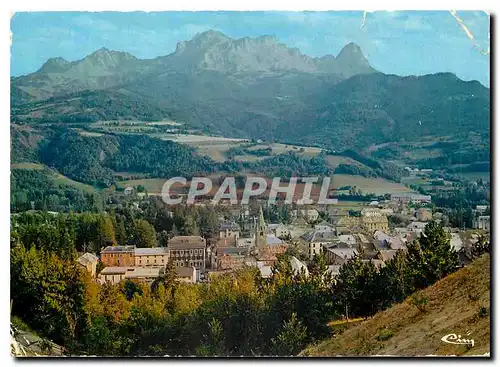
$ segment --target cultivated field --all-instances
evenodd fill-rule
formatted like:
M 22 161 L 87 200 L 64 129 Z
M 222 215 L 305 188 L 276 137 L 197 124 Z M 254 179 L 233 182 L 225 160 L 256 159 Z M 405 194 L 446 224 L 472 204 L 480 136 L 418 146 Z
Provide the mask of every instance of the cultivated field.
M 363 193 L 373 193 L 377 195 L 381 195 L 385 194 L 405 192 L 412 192 L 414 191 L 405 186 L 401 184 L 389 181 L 382 178 L 367 178 L 359 176 L 355 176 L 342 174 L 332 175 L 331 185 L 337 188 L 344 186 L 356 186 L 356 188 L 362 190 Z

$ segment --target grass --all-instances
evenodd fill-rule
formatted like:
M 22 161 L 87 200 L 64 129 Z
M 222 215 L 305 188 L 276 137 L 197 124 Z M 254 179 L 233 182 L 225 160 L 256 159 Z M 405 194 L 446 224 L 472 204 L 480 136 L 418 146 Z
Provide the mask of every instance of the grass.
M 11 164 L 11 168 L 16 169 L 26 169 L 41 170 L 45 168 L 46 167 L 42 164 L 26 162 L 21 162 L 23 163 L 17 163 Z
M 56 184 L 61 184 L 68 185 L 76 187 L 76 188 L 88 193 L 92 193 L 96 191 L 97 189 L 90 185 L 75 181 L 59 173 L 55 172 L 53 172 L 53 179 Z
M 405 186 L 401 184 L 389 181 L 385 179 L 381 178 L 368 178 L 360 176 L 356 176 L 341 174 L 337 174 L 332 176 L 331 185 L 336 188 L 339 188 L 343 186 L 356 186 L 356 188 L 362 190 L 363 193 L 373 193 L 377 195 L 381 195 L 389 193 L 412 192 L 412 190 Z
M 419 293 L 420 298 L 425 297 L 427 301 L 424 313 L 416 307 L 411 297 L 401 303 L 394 306 L 355 326 L 348 328 L 338 336 L 308 347 L 299 355 L 308 356 L 357 356 L 380 355 L 414 356 L 437 355 L 483 355 L 490 352 L 490 319 L 489 315 L 490 299 L 490 255 L 484 255 L 469 266 L 459 270 Z M 444 336 L 453 333 L 462 335 L 474 340 L 474 347 L 445 343 L 440 339 Z
M 331 184 L 331 188 L 337 188 L 348 185 L 355 186 L 363 191 L 363 193 L 374 193 L 380 195 L 388 193 L 407 192 L 413 191 L 403 185 L 379 178 L 367 178 L 359 176 L 344 175 L 340 174 L 332 176 Z M 157 195 L 161 195 L 161 190 L 167 178 L 150 178 L 146 179 L 139 179 L 119 181 L 116 187 L 123 189 L 129 186 L 134 186 L 141 185 L 145 187 L 149 194 Z M 364 203 L 355 201 L 339 201 L 338 205 L 347 208 L 359 208 Z M 300 196 L 303 191 L 303 184 L 298 183 L 296 187 L 295 194 Z M 319 193 L 320 185 L 313 187 L 311 197 L 315 197 Z M 214 194 L 218 187 L 217 179 L 213 186 Z M 270 188 L 272 180 L 268 179 L 268 188 Z M 221 176 L 216 174 L 208 177 L 215 178 Z M 246 177 L 251 174 L 245 173 L 239 173 Z
M 161 195 L 161 190 L 163 186 L 167 179 L 138 179 L 136 180 L 131 180 L 121 181 L 117 182 L 117 188 L 124 189 L 129 186 L 134 187 L 140 185 L 144 186 L 148 194 Z

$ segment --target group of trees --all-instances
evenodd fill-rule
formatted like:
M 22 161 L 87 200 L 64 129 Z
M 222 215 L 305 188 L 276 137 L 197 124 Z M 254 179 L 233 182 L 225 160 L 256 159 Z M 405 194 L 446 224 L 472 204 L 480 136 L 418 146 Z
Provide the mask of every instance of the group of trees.
M 76 212 L 82 212 L 87 211 L 91 212 L 103 210 L 104 205 L 102 196 L 97 193 L 87 193 L 73 186 L 62 184 L 57 184 L 54 179 L 53 174 L 50 170 L 46 169 L 41 170 L 31 169 L 11 169 L 11 212 L 20 212 L 33 209 L 38 210 L 61 212 L 66 212 L 72 210 Z
M 74 259 L 77 252 L 91 252 L 99 254 L 103 247 L 116 245 L 135 245 L 139 247 L 156 247 L 158 243 L 156 231 L 150 223 L 127 213 L 114 212 L 110 213 L 87 213 L 77 214 L 73 213 L 67 214 L 50 214 L 41 212 L 23 213 L 13 216 L 11 222 L 11 246 L 22 244 L 29 247 L 33 245 L 37 248 L 51 251 L 65 259 Z
M 357 257 L 343 265 L 335 279 L 328 272 L 324 255 L 318 255 L 308 264 L 309 274 L 294 271 L 287 255 L 281 255 L 273 267 L 270 279 L 262 279 L 257 268 L 245 267 L 230 273 L 215 276 L 210 283 L 188 284 L 176 282 L 172 264 L 168 264 L 164 275 L 149 285 L 126 281 L 116 285 L 95 283 L 75 263 L 74 258 L 50 241 L 40 241 L 25 234 L 11 250 L 11 283 L 13 312 L 44 336 L 63 346 L 69 353 L 82 354 L 133 356 L 142 355 L 295 355 L 309 343 L 328 337 L 330 333 L 327 323 L 333 319 L 345 317 L 367 317 L 403 300 L 413 292 L 428 286 L 456 270 L 459 260 L 441 226 L 431 222 L 419 239 L 410 245 L 406 253 L 399 252 L 379 270 L 372 263 Z M 113 239 L 111 217 L 99 218 L 102 233 L 100 240 L 106 242 Z M 61 234 L 58 238 L 71 237 L 73 230 L 59 218 L 60 224 L 55 226 Z M 79 225 L 75 242 L 81 241 L 83 223 Z M 43 218 L 25 217 L 23 223 L 42 221 Z M 478 254 L 489 251 L 490 246 L 478 246 Z
M 195 155 L 193 150 L 186 146 L 170 141 L 165 141 L 143 135 L 119 135 L 83 136 L 74 131 L 63 128 L 57 131 L 52 138 L 45 144 L 40 153 L 42 162 L 51 167 L 55 167 L 61 173 L 77 181 L 101 187 L 109 187 L 114 181 L 114 172 L 125 172 L 144 173 L 151 177 L 190 176 L 196 174 L 205 174 L 213 172 L 215 166 L 213 161 L 207 157 Z
M 459 266 L 458 254 L 450 245 L 450 240 L 449 236 L 440 225 L 435 222 L 430 222 L 418 239 L 409 244 L 406 252 L 398 251 L 394 257 L 377 270 L 373 262 L 362 260 L 362 253 L 358 254 L 354 259 L 348 262 L 341 267 L 336 288 L 340 303 L 345 307 L 345 316 L 367 317 L 387 308 L 393 304 L 402 301 L 414 292 L 427 287 L 433 284 L 440 279 L 456 271 Z
M 330 289 L 319 274 L 308 277 L 293 272 L 287 258 L 281 258 L 271 279 L 263 281 L 257 268 L 245 267 L 230 274 L 219 275 L 208 284 L 186 284 L 176 282 L 171 263 L 167 266 L 166 275 L 149 285 L 127 281 L 116 285 L 95 283 L 72 261 L 59 258 L 53 251 L 18 245 L 11 249 L 11 267 L 12 311 L 40 334 L 61 345 L 71 354 L 131 356 L 150 355 L 156 356 L 171 355 L 295 355 L 308 343 L 328 335 L 327 323 L 335 314 Z
M 11 222 L 12 229 L 11 234 L 12 244 L 21 243 L 27 246 L 33 244 L 38 248 L 50 249 L 59 255 L 66 254 L 70 257 L 75 251 L 80 252 L 90 251 L 98 254 L 103 247 L 111 245 L 134 245 L 138 247 L 147 247 L 166 246 L 169 238 L 178 235 L 201 235 L 208 238 L 218 233 L 219 225 L 219 217 L 225 214 L 224 210 L 211 207 L 179 206 L 169 207 L 158 198 L 152 197 L 148 202 L 144 203 L 141 211 L 134 210 L 128 207 L 112 209 L 107 212 L 92 213 L 88 212 L 80 213 L 62 213 L 52 214 L 45 212 L 25 212 L 13 215 Z

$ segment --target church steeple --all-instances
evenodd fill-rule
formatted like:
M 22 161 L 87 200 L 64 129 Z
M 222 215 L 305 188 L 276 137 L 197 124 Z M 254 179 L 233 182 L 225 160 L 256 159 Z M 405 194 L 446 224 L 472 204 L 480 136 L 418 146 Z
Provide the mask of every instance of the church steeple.
M 267 227 L 265 222 L 263 213 L 262 208 L 262 206 L 259 206 L 259 216 L 256 228 L 255 235 L 255 245 L 257 249 L 261 249 L 266 246 L 266 229 Z

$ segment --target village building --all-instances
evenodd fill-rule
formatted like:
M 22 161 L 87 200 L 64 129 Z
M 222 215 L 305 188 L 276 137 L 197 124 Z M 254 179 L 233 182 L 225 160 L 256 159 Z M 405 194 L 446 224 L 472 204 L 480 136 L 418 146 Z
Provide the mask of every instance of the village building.
M 108 266 L 101 270 L 99 274 L 99 281 L 102 283 L 106 283 L 117 284 L 121 282 L 121 281 L 125 279 L 125 275 L 127 271 L 127 267 Z
M 347 210 L 332 206 L 329 206 L 327 210 L 329 221 L 331 224 L 336 225 L 339 220 L 344 217 L 348 217 L 349 215 L 348 211 Z
M 164 247 L 156 247 L 154 248 L 136 248 L 134 252 L 135 262 L 135 266 L 141 267 L 142 266 L 163 266 L 167 264 L 169 260 L 169 252 L 168 248 Z
M 339 218 L 335 224 L 336 232 L 339 234 L 346 234 L 354 232 L 359 232 L 360 228 L 360 218 L 358 217 L 348 216 L 344 216 L 340 218 Z
M 429 195 L 425 195 L 410 193 L 395 193 L 391 194 L 391 201 L 399 202 L 404 204 L 406 205 L 410 203 L 419 204 L 426 204 L 431 203 L 431 196 Z
M 124 194 L 128 196 L 128 195 L 132 195 L 134 192 L 135 191 L 133 187 L 126 187 L 124 190 Z
M 323 246 L 334 244 L 339 242 L 336 232 L 333 228 L 327 227 L 329 228 L 315 229 L 307 233 L 300 237 L 301 240 L 307 243 L 309 250 L 309 255 L 310 259 L 313 259 L 315 255 L 321 253 Z
M 390 260 L 396 255 L 397 251 L 398 250 L 378 250 L 376 257 L 376 259 L 383 261 L 384 263 Z
M 293 238 L 297 238 L 301 236 L 307 232 L 310 228 L 310 227 L 306 221 L 302 218 L 298 218 L 293 221 L 291 225 L 288 226 L 290 233 L 290 237 Z
M 382 231 L 376 231 L 373 236 L 373 244 L 376 250 L 393 250 L 406 249 L 406 244 L 404 240 L 399 236 L 391 236 Z
M 229 238 L 234 239 L 234 242 L 237 242 L 240 236 L 241 231 L 240 227 L 237 223 L 233 222 L 229 222 L 231 223 L 223 223 L 220 225 L 219 232 L 219 237 L 220 239 L 224 239 Z
M 309 276 L 309 271 L 306 265 L 294 256 L 293 255 L 290 259 L 290 262 L 292 269 L 293 270 L 295 274 L 304 274 L 306 277 Z
M 196 283 L 197 281 L 197 275 L 196 277 L 197 272 L 195 266 L 190 266 L 192 267 L 177 267 L 175 268 L 176 280 L 182 283 Z
M 385 231 L 389 230 L 388 220 L 386 216 L 380 213 L 375 214 L 362 215 L 360 220 L 362 229 L 368 233 L 372 233 L 378 230 Z
M 215 250 L 212 254 L 211 261 L 211 268 L 219 271 L 239 268 L 245 264 L 246 257 L 248 256 L 248 248 L 236 247 L 220 247 Z
M 127 268 L 125 275 L 125 279 L 144 283 L 151 283 L 160 276 L 164 275 L 165 267 L 161 266 L 153 267 L 150 266 L 146 267 L 139 267 Z
M 291 237 L 291 232 L 289 226 L 279 223 L 281 224 L 269 224 L 269 229 L 273 232 L 276 237 L 281 238 L 287 238 Z
M 415 216 L 418 221 L 425 222 L 430 221 L 433 219 L 433 215 L 431 210 L 427 208 L 420 208 L 416 210 Z
M 168 241 L 168 247 L 173 264 L 178 267 L 194 266 L 198 270 L 204 270 L 206 266 L 206 240 L 199 236 L 176 236 Z
M 109 246 L 101 251 L 101 261 L 105 267 L 122 267 L 135 266 L 135 246 Z
M 464 244 L 462 238 L 461 238 L 459 233 L 451 233 L 450 236 L 450 245 L 454 250 L 458 252 L 459 251 L 464 247 Z
M 324 253 L 327 264 L 332 265 L 342 265 L 353 258 L 357 254 L 357 250 L 354 248 L 350 248 L 324 247 Z
M 99 261 L 99 258 L 93 254 L 89 253 L 86 253 L 78 257 L 77 262 L 78 264 L 82 266 L 90 273 L 92 277 L 96 277 L 96 268 Z
M 409 224 L 408 223 L 407 230 L 409 232 L 417 233 L 419 234 L 423 232 L 427 224 L 427 223 L 424 222 L 414 221 Z
M 309 209 L 299 209 L 292 211 L 292 217 L 297 218 L 301 217 L 305 219 L 309 223 L 317 221 L 319 217 L 319 213 L 317 209 L 313 208 Z
M 484 230 L 486 231 L 490 231 L 490 216 L 477 216 L 479 217 L 473 219 L 473 228 L 478 229 Z

